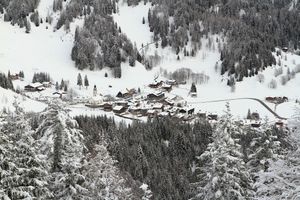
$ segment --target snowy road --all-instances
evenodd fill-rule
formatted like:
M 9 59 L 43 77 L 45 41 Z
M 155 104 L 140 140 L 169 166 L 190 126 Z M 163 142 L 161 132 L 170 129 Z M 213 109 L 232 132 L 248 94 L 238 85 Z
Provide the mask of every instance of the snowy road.
M 248 97 L 250 98 L 239 98 L 225 99 L 209 101 L 193 102 L 187 102 L 190 104 L 196 104 L 207 103 L 224 102 L 230 101 L 243 100 L 251 100 L 256 101 L 266 108 L 267 110 L 277 118 L 280 119 L 284 120 L 288 119 L 280 116 L 275 112 L 265 103 L 261 100 L 256 98 L 252 98 Z

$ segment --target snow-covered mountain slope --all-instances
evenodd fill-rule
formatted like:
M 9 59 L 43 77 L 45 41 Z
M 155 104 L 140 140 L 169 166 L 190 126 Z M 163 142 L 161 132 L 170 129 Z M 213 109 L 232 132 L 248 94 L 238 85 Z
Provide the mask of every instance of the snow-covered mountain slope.
M 15 93 L 14 91 L 4 89 L 0 87 L 0 116 L 2 112 L 14 111 L 15 110 L 15 106 L 16 104 L 27 112 L 40 112 L 46 108 L 47 106 L 46 104 L 32 100 L 28 98 Z
M 179 95 L 183 97 L 194 106 L 199 109 L 211 112 L 220 112 L 224 107 L 224 102 L 211 104 L 199 104 L 196 102 L 244 97 L 255 97 L 263 100 L 267 96 L 287 96 L 290 100 L 291 107 L 296 106 L 293 102 L 300 97 L 299 89 L 300 83 L 300 73 L 296 74 L 294 79 L 290 80 L 284 85 L 280 84 L 283 75 L 287 74 L 287 69 L 293 70 L 300 62 L 300 57 L 291 53 L 284 53 L 280 56 L 274 55 L 277 60 L 281 59 L 281 66 L 273 66 L 260 73 L 264 75 L 264 83 L 258 82 L 257 77 L 245 78 L 243 82 L 237 82 L 234 93 L 231 88 L 227 86 L 227 76 L 220 76 L 220 67 L 216 67 L 216 63 L 220 66 L 218 46 L 223 44 L 215 41 L 223 36 L 218 35 L 210 35 L 202 40 L 202 47 L 197 53 L 195 57 L 184 57 L 182 53 L 179 54 L 181 60 L 177 60 L 177 56 L 170 47 L 162 49 L 161 47 L 156 48 L 154 43 L 139 51 L 147 56 L 158 56 L 159 60 L 153 70 L 147 71 L 141 63 L 136 63 L 136 67 L 130 67 L 128 63 L 122 63 L 122 78 L 118 79 L 112 78 L 110 70 L 106 68 L 101 71 L 78 71 L 75 67 L 74 63 L 71 59 L 71 51 L 73 46 L 75 27 L 83 25 L 83 18 L 77 18 L 71 24 L 71 31 L 66 33 L 63 29 L 55 31 L 54 25 L 59 16 L 59 13 L 51 13 L 53 0 L 41 0 L 38 9 L 41 17 L 45 18 L 48 14 L 52 15 L 55 22 L 51 25 L 44 23 L 37 27 L 32 24 L 32 29 L 30 34 L 26 34 L 24 30 L 3 21 L 3 15 L 0 16 L 0 28 L 1 32 L 0 43 L 0 71 L 7 73 L 9 69 L 12 72 L 18 72 L 22 69 L 25 73 L 25 78 L 24 82 L 14 82 L 23 86 L 31 82 L 34 72 L 45 72 L 49 73 L 54 82 L 63 80 L 69 80 L 71 85 L 79 95 L 88 96 L 92 96 L 92 86 L 87 90 L 79 90 L 76 85 L 77 74 L 87 75 L 91 86 L 97 85 L 99 93 L 106 95 L 110 94 L 114 96 L 120 91 L 130 88 L 139 88 L 146 94 L 148 91 L 147 85 L 155 79 L 159 74 L 159 79 L 166 79 L 163 76 L 164 72 L 171 72 L 183 68 L 187 68 L 191 70 L 195 73 L 202 73 L 209 76 L 209 80 L 206 84 L 197 85 L 198 97 L 194 98 L 189 97 L 190 83 L 186 84 L 174 89 L 170 95 Z M 133 7 L 129 7 L 120 0 L 118 7 L 119 12 L 113 15 L 114 19 L 128 37 L 140 49 L 141 45 L 146 45 L 152 42 L 153 33 L 150 32 L 147 22 L 147 13 L 151 5 L 142 3 Z M 253 111 L 260 110 L 256 103 L 249 103 L 237 102 L 232 104 L 233 109 L 241 113 L 246 113 L 249 107 Z M 292 116 L 292 111 L 287 113 L 286 109 L 280 106 L 291 108 L 289 106 L 281 105 L 277 108 L 279 112 L 283 112 L 287 116 Z M 269 88 L 269 84 L 272 79 L 276 80 L 278 88 L 274 89 Z M 283 74 L 274 78 L 275 69 L 283 68 Z M 142 17 L 146 18 L 146 23 L 142 24 Z M 103 77 L 106 72 L 109 74 L 107 78 Z M 213 41 L 212 45 L 209 45 L 209 40 Z

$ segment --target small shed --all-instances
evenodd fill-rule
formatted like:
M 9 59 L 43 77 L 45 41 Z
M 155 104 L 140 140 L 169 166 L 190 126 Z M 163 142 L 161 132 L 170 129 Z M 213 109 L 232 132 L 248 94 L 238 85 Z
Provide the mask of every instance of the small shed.
M 190 96 L 194 98 L 197 97 L 197 93 L 196 92 L 192 92 L 191 91 Z

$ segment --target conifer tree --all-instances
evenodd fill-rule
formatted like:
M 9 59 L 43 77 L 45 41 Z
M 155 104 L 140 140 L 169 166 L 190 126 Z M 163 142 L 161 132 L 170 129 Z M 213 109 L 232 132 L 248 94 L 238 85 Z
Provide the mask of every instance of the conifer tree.
M 77 84 L 79 87 L 80 90 L 82 86 L 83 85 L 82 80 L 81 74 L 79 73 L 78 72 L 77 80 Z
M 246 171 L 246 166 L 242 158 L 240 151 L 241 146 L 237 142 L 237 137 L 241 132 L 240 128 L 234 125 L 232 121 L 232 116 L 230 113 L 229 104 L 227 104 L 227 108 L 226 115 L 222 118 L 213 134 L 213 142 L 209 144 L 207 149 L 199 158 L 198 168 L 196 169 L 198 176 L 198 182 L 194 183 L 195 190 L 194 199 L 220 200 L 235 199 L 249 199 L 253 193 L 251 187 L 252 183 L 250 178 L 250 174 Z
M 88 80 L 87 75 L 85 75 L 84 80 L 84 85 L 86 88 L 87 89 L 89 85 L 89 81 Z

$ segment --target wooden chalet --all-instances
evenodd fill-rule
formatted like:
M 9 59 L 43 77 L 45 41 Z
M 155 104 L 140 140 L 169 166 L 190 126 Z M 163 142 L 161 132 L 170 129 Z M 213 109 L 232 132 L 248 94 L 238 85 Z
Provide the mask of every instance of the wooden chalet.
M 122 106 L 117 106 L 113 107 L 113 112 L 119 114 L 123 113 L 128 109 L 126 107 Z
M 53 93 L 53 95 L 58 97 L 62 99 L 64 94 L 65 96 L 67 93 L 63 91 L 57 91 Z
M 14 74 L 10 74 L 9 78 L 12 80 L 18 80 L 20 77 L 18 73 Z
M 108 102 L 106 102 L 102 104 L 102 106 L 105 112 L 106 111 L 112 111 L 113 106 L 112 103 Z
M 153 105 L 152 108 L 154 110 L 161 112 L 164 110 L 164 105 L 161 103 L 157 103 Z
M 132 89 L 127 89 L 126 87 L 126 91 L 119 91 L 116 96 L 116 97 L 121 98 L 129 98 L 133 96 L 133 95 L 137 93 L 137 92 L 134 88 Z
M 161 86 L 163 82 L 161 81 L 159 82 L 150 83 L 148 86 L 151 88 L 157 88 Z
M 119 91 L 116 96 L 116 97 L 121 98 L 128 98 L 132 96 L 128 93 L 126 92 L 123 92 Z
M 265 100 L 271 103 L 278 104 L 285 102 L 289 101 L 288 100 L 288 97 L 284 96 L 282 97 L 266 97 Z
M 114 103 L 118 106 L 122 106 L 128 108 L 128 102 L 126 101 L 117 101 Z
M 190 115 L 194 114 L 195 109 L 193 108 L 181 108 L 177 111 L 182 114 L 186 114 Z
M 38 82 L 34 83 L 32 83 L 28 85 L 27 84 L 24 88 L 24 90 L 32 92 L 41 91 L 45 90 L 45 87 L 43 86 L 44 85 Z
M 167 84 L 163 84 L 161 88 L 166 91 L 169 92 L 172 90 L 172 85 Z
M 163 98 L 160 102 L 165 105 L 174 106 L 175 103 L 173 103 L 175 102 L 167 98 L 164 99 Z
M 157 92 L 159 93 L 151 93 L 147 95 L 147 99 L 151 101 L 158 101 L 162 100 L 165 96 L 166 95 L 162 92 Z

